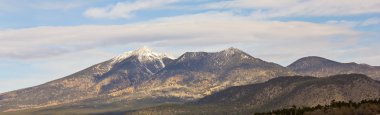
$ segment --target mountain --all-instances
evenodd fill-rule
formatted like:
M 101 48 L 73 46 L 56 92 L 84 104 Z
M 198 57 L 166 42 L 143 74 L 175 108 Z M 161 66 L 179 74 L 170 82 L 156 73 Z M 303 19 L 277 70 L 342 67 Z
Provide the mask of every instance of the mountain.
M 380 82 L 361 74 L 345 74 L 343 75 L 337 75 L 323 78 L 303 76 L 291 76 L 274 78 L 266 82 L 242 86 L 231 87 L 198 100 L 197 101 L 181 105 L 165 105 L 127 112 L 129 114 L 150 114 L 154 113 L 165 114 L 252 114 L 256 112 L 265 112 L 277 109 L 290 108 L 294 105 L 298 107 L 311 107 L 313 106 L 330 104 L 331 100 L 348 102 L 349 101 L 358 102 L 367 99 L 378 99 L 380 96 Z
M 182 55 L 157 73 L 149 80 L 138 87 L 137 90 L 142 92 L 137 92 L 138 97 L 143 97 L 139 94 L 145 94 L 149 97 L 160 98 L 176 97 L 182 100 L 195 100 L 211 94 L 218 91 L 229 87 L 263 82 L 276 77 L 281 76 L 294 75 L 295 73 L 288 69 L 277 64 L 268 62 L 255 58 L 240 50 L 235 48 L 229 48 L 219 52 L 188 52 Z
M 255 58 L 240 50 L 235 48 L 229 48 L 222 51 L 216 52 L 188 52 L 180 56 L 155 74 L 148 80 L 135 87 L 129 92 L 122 90 L 112 93 L 112 97 L 105 98 L 93 103 L 101 103 L 105 101 L 112 103 L 127 102 L 133 102 L 134 105 L 140 105 L 150 106 L 165 103 L 181 103 L 195 100 L 211 94 L 229 87 L 263 82 L 279 76 L 294 75 L 296 74 L 288 69 L 277 64 L 263 61 L 262 59 Z M 127 105 L 130 103 L 123 103 Z
M 348 63 L 342 63 L 323 58 L 321 57 L 311 56 L 309 57 L 305 57 L 298 60 L 288 66 L 287 67 L 301 75 L 314 76 L 318 77 L 322 77 L 340 74 L 346 74 L 355 73 L 364 74 L 369 76 L 374 79 L 379 80 L 380 80 L 380 67 L 376 66 L 371 66 L 366 64 Z
M 330 76 L 335 74 L 358 73 L 365 74 L 375 79 L 379 78 L 379 67 L 353 63 L 342 63 L 318 57 L 308 57 L 298 60 L 287 67 L 256 58 L 236 48 L 230 48 L 217 52 L 187 52 L 175 59 L 171 59 L 164 55 L 152 52 L 149 48 L 144 47 L 128 52 L 104 62 L 95 65 L 63 78 L 33 87 L 0 94 L 0 111 L 16 111 L 21 110 L 27 114 L 31 111 L 38 112 L 55 112 L 60 111 L 64 114 L 75 114 L 79 111 L 91 113 L 113 111 L 128 111 L 170 103 L 178 103 L 182 105 L 173 105 L 153 107 L 154 111 L 164 113 L 168 110 L 194 113 L 196 111 L 200 114 L 227 113 L 231 111 L 237 113 L 242 112 L 262 111 L 288 107 L 292 105 L 305 106 L 314 106 L 318 104 L 327 104 L 333 99 L 339 101 L 357 100 L 379 98 L 379 82 L 359 74 L 342 75 Z M 293 76 L 297 74 L 315 76 L 311 77 Z M 136 112 L 151 111 L 153 109 L 144 109 Z M 163 111 L 156 110 L 161 108 Z
M 166 66 L 169 63 L 173 60 L 164 55 L 155 53 L 145 47 L 132 51 L 128 52 L 109 60 L 95 65 L 73 74 L 66 77 L 33 87 L 9 92 L 7 93 L 0 94 L 0 111 L 11 111 L 32 108 L 38 108 L 51 106 L 65 104 L 97 97 L 98 96 L 107 94 L 124 89 L 128 89 L 137 85 L 148 79 L 155 73 Z
M 229 87 L 263 82 L 275 77 L 282 76 L 295 75 L 295 73 L 289 69 L 274 63 L 266 62 L 260 59 L 255 58 L 244 52 L 235 48 L 231 48 L 218 52 L 188 52 L 173 60 L 164 55 L 158 54 L 153 52 L 147 48 L 142 48 L 129 52 L 104 62 L 95 65 L 66 77 L 33 87 L 0 94 L 0 111 L 11 111 L 34 108 L 44 108 L 54 106 L 65 108 L 90 107 L 102 107 L 114 105 L 127 106 L 131 108 L 138 107 L 145 107 L 170 102 L 181 103 L 198 99 Z

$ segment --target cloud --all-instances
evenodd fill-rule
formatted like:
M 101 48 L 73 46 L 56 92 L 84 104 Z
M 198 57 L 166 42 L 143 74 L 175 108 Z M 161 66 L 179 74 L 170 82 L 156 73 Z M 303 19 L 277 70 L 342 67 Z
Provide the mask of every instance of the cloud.
M 340 26 L 349 27 L 353 27 L 351 28 L 355 27 L 360 26 L 360 23 L 362 23 L 358 21 L 354 21 L 342 20 L 330 20 L 326 22 L 326 24 Z
M 213 12 L 206 13 L 163 18 L 153 20 L 140 23 L 121 25 L 99 25 L 95 26 L 91 25 L 59 27 L 41 27 L 18 29 L 14 29 L 0 30 L 0 58 L 18 58 L 23 59 L 36 58 L 40 58 L 59 55 L 72 52 L 96 48 L 101 48 L 114 45 L 127 45 L 133 43 L 143 43 L 155 45 L 181 46 L 200 46 L 224 44 L 239 43 L 248 43 L 278 41 L 295 41 L 308 39 L 309 41 L 320 40 L 325 41 L 334 38 L 356 38 L 360 33 L 345 27 L 340 27 L 314 23 L 293 21 L 289 22 L 255 20 L 245 16 L 239 16 L 228 13 L 218 13 Z
M 380 24 L 380 18 L 372 18 L 368 19 L 361 23 L 361 26 L 369 26 L 376 25 Z
M 85 50 L 73 53 L 69 53 L 59 56 L 41 59 L 27 60 L 2 60 L 2 63 L 0 64 L 0 68 L 2 71 L 0 74 L 0 93 L 13 90 L 18 89 L 34 86 L 53 80 L 58 79 L 76 72 L 91 66 L 95 64 L 109 59 L 116 55 L 111 53 L 97 49 L 93 49 L 89 50 Z
M 359 21 L 355 20 L 330 20 L 326 22 L 326 24 L 340 26 L 355 28 L 356 27 L 364 27 L 378 25 L 380 24 L 380 18 L 379 18 L 373 17 L 375 18 L 371 18 L 364 20 Z
M 229 8 L 242 9 L 250 9 L 254 8 L 257 9 L 269 9 L 282 7 L 291 5 L 296 3 L 300 0 L 280 0 L 282 1 L 276 0 L 232 0 L 230 1 L 224 1 L 216 2 L 205 4 L 204 3 L 201 7 L 208 9 L 225 9 Z
M 31 4 L 31 7 L 38 9 L 51 10 L 68 10 L 78 8 L 83 6 L 87 3 L 84 2 L 74 1 L 68 1 L 70 2 L 64 1 L 65 2 L 59 1 L 49 1 L 47 2 L 38 2 Z
M 84 14 L 86 17 L 95 18 L 107 18 L 111 19 L 120 18 L 129 18 L 133 16 L 133 13 L 139 11 L 144 10 L 157 8 L 171 3 L 177 2 L 179 0 L 137 0 L 133 2 L 119 2 L 113 5 L 111 5 L 104 7 L 90 8 L 85 11 Z
M 305 16 L 345 16 L 367 14 L 376 13 L 380 13 L 380 1 L 376 0 L 365 0 L 367 1 L 359 0 L 284 0 L 279 2 L 278 0 L 235 0 L 233 1 L 228 1 L 216 2 L 208 4 L 203 5 L 203 8 L 208 9 L 250 9 L 254 10 L 253 13 L 256 17 L 266 18 L 279 17 L 284 17 Z
M 0 14 L 1 14 L 12 11 L 13 10 L 17 9 L 18 8 L 12 7 L 15 5 L 7 1 L 0 1 Z
M 33 0 L 33 2 L 32 2 L 29 0 L 1 0 L 0 3 L 0 13 L 4 12 L 7 13 L 13 12 L 10 14 L 17 12 L 29 12 L 37 10 L 69 10 L 82 7 L 88 5 L 90 2 L 74 0 L 56 1 L 58 0 Z

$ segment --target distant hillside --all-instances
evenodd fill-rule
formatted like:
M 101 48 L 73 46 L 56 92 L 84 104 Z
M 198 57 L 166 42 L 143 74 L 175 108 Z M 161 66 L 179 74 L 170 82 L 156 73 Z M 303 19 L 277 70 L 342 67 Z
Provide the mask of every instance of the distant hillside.
M 201 99 L 195 102 L 183 105 L 167 105 L 140 110 L 132 112 L 130 113 L 139 114 L 148 114 L 152 113 L 169 114 L 247 114 L 251 114 L 257 112 L 261 112 L 284 108 L 290 108 L 294 105 L 301 107 L 310 107 L 320 105 L 328 105 L 332 100 L 341 101 L 349 101 L 358 102 L 367 99 L 375 99 L 380 98 L 380 83 L 364 75 L 358 74 L 349 74 L 345 75 L 336 75 L 334 76 L 321 78 L 296 76 L 282 77 L 272 79 L 264 83 L 242 86 L 232 87 Z
M 348 74 L 352 73 L 363 74 L 367 75 L 372 78 L 376 80 L 380 80 L 380 67 L 378 66 L 371 66 L 366 64 L 348 63 L 342 63 L 316 56 L 308 56 L 310 57 L 305 57 L 298 60 L 288 66 L 287 67 L 301 75 L 308 76 L 324 77 L 333 75 L 342 74 Z

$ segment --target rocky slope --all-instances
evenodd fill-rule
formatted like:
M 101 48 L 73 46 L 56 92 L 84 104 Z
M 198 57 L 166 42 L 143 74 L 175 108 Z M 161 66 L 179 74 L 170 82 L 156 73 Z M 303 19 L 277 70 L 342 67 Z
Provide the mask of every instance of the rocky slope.
M 322 77 L 340 74 L 348 74 L 353 73 L 364 74 L 369 76 L 374 79 L 379 80 L 380 80 L 380 67 L 376 66 L 371 66 L 366 64 L 348 63 L 342 63 L 323 58 L 321 57 L 311 56 L 309 57 L 305 57 L 298 60 L 288 66 L 288 68 L 289 68 L 294 71 L 301 75 L 306 75 L 311 76 Z

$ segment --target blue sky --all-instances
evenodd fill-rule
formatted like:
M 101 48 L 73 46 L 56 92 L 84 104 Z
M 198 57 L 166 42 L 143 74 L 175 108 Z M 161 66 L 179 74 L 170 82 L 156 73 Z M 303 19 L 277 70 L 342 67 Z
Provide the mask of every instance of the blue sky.
M 239 48 L 255 57 L 286 66 L 297 59 L 305 56 L 316 55 L 343 62 L 349 62 L 366 63 L 372 65 L 380 65 L 380 24 L 380 1 L 376 0 L 253 0 L 90 0 L 0 0 L 0 93 L 36 85 L 68 75 L 97 63 L 107 60 L 124 52 L 143 46 L 148 46 L 157 52 L 166 53 L 175 57 L 187 51 L 218 51 L 232 46 Z

